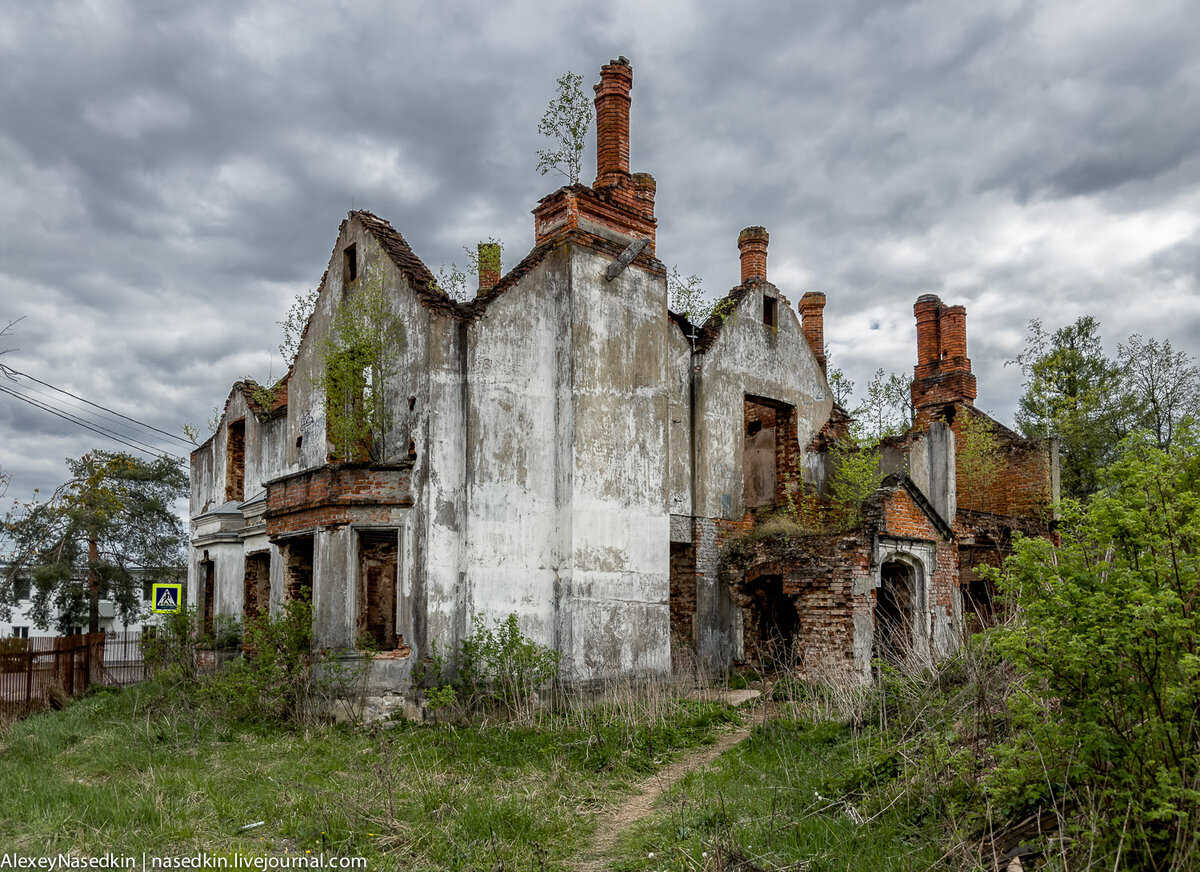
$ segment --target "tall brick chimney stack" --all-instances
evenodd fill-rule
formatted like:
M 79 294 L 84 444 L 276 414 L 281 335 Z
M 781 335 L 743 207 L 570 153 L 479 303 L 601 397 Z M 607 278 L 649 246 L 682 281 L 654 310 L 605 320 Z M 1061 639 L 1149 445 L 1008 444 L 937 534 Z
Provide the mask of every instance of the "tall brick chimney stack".
M 917 350 L 918 368 L 935 365 L 940 356 L 939 323 L 939 313 L 942 303 L 936 295 L 926 294 L 918 298 L 914 306 L 917 329 Z
M 607 187 L 630 179 L 630 114 L 633 71 L 628 59 L 622 56 L 601 67 L 601 82 L 594 86 L 596 119 L 597 151 L 597 174 L 593 188 Z
M 602 66 L 600 83 L 594 86 L 597 136 L 597 177 L 591 189 L 581 185 L 566 186 L 542 198 L 534 210 L 536 244 L 540 244 L 560 234 L 580 230 L 591 232 L 597 226 L 616 232 L 632 240 L 648 240 L 646 255 L 654 256 L 657 221 L 654 214 L 656 186 L 653 176 L 643 172 L 630 174 L 630 114 L 633 73 L 631 65 L 624 56 Z
M 823 309 L 826 303 L 825 293 L 814 291 L 803 293 L 800 303 L 802 330 L 810 348 L 823 374 L 827 374 L 827 362 L 824 350 L 823 327 Z
M 738 246 L 740 251 L 741 273 L 741 282 L 744 283 L 754 277 L 765 281 L 767 276 L 766 270 L 767 250 L 769 239 L 769 235 L 765 228 L 760 226 L 754 226 L 743 229 L 740 233 L 738 239 Z
M 498 283 L 501 277 L 501 247 L 499 243 L 491 242 L 479 242 L 478 247 L 478 253 L 477 257 L 478 265 L 479 291 L 491 290 Z
M 922 295 L 913 306 L 917 324 L 918 363 L 915 367 L 911 393 L 919 427 L 937 418 L 942 417 L 946 406 L 958 404 L 972 405 L 977 395 L 976 379 L 971 370 L 971 363 L 966 354 L 966 311 L 964 306 L 946 306 L 936 295 Z

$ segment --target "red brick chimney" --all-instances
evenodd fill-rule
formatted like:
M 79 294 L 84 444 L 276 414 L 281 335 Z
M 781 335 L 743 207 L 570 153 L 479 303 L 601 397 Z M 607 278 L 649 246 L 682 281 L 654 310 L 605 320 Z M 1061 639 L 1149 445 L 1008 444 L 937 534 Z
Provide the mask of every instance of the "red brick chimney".
M 939 326 L 939 313 L 942 303 L 936 295 L 928 294 L 920 296 L 914 305 L 917 327 L 917 350 L 918 368 L 934 364 L 940 357 Z
M 741 271 L 741 282 L 744 283 L 750 279 L 756 277 L 765 281 L 767 276 L 766 271 L 767 250 L 769 239 L 769 235 L 764 227 L 758 226 L 752 226 L 742 230 L 738 238 L 738 246 L 740 251 Z
M 815 291 L 805 292 L 801 299 L 800 304 L 802 327 L 805 338 L 823 374 L 827 373 L 827 362 L 824 350 L 823 327 L 823 309 L 826 303 L 825 293 Z
M 601 82 L 594 86 L 596 119 L 597 151 L 597 174 L 593 188 L 610 186 L 630 178 L 630 114 L 633 71 L 628 60 L 622 56 L 601 67 Z
M 918 427 L 943 416 L 946 405 L 972 405 L 977 395 L 976 379 L 971 370 L 971 363 L 966 354 L 966 311 L 964 306 L 945 306 L 937 296 L 929 294 L 919 297 L 914 306 L 917 323 L 917 344 L 918 360 L 911 389 Z
M 541 244 L 559 234 L 599 225 L 633 239 L 649 239 L 646 255 L 653 256 L 657 223 L 654 213 L 656 186 L 653 176 L 647 173 L 630 173 L 630 134 L 629 127 L 633 70 L 627 58 L 620 57 L 602 67 L 600 83 L 594 86 L 597 130 L 597 176 L 592 188 L 578 185 L 564 187 L 543 198 L 534 210 L 536 243 Z
M 480 291 L 489 290 L 497 284 L 501 277 L 501 244 L 493 242 L 479 242 L 477 255 L 479 286 Z

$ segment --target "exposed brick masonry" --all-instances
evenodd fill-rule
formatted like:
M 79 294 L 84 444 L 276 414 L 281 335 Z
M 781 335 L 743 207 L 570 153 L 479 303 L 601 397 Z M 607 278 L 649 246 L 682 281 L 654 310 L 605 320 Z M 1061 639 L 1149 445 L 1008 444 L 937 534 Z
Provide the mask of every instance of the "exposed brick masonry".
M 633 80 L 633 69 L 626 58 L 620 57 L 601 67 L 601 82 L 594 86 L 597 140 L 597 174 L 593 187 L 597 188 L 617 184 L 629 178 L 630 164 L 630 125 L 631 91 Z
M 911 389 L 912 400 L 917 413 L 916 427 L 923 428 L 941 415 L 942 408 L 948 404 L 972 405 L 976 395 L 976 380 L 966 353 L 965 307 L 959 306 L 945 306 L 937 296 L 929 294 L 919 297 L 914 306 L 917 328 L 918 362 L 914 370 L 914 378 Z
M 491 243 L 479 242 L 477 251 L 479 290 L 489 290 L 499 283 L 502 274 L 501 267 L 501 247 L 499 243 Z
M 769 240 L 769 235 L 765 228 L 760 226 L 752 226 L 744 229 L 739 233 L 738 242 L 741 270 L 741 281 L 745 283 L 752 278 L 757 278 L 765 281 L 767 277 L 767 251 Z
M 692 646 L 694 638 L 694 620 L 696 608 L 696 556 L 694 543 L 672 543 L 670 553 L 670 623 L 673 652 Z
M 266 533 L 271 537 L 315 528 L 352 523 L 388 523 L 392 508 L 411 506 L 411 462 L 399 464 L 334 464 L 283 477 L 267 483 Z
M 825 294 L 816 290 L 804 293 L 800 302 L 800 308 L 802 328 L 805 338 L 823 374 L 827 372 L 827 362 L 824 350 L 823 323 L 823 312 L 826 302 Z

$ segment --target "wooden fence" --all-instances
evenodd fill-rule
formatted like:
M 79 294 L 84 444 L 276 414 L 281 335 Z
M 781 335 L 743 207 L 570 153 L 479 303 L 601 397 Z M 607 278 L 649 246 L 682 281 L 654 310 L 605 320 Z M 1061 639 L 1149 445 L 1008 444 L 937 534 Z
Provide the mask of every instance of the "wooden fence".
M 66 697 L 83 692 L 93 683 L 101 681 L 104 667 L 105 633 L 89 633 L 75 636 L 39 637 L 24 639 L 7 639 L 0 642 L 0 709 L 6 715 L 19 715 L 46 706 L 52 699 Z
M 143 648 L 144 632 L 134 631 L 0 640 L 0 715 L 20 715 L 43 708 L 56 696 L 70 696 L 81 693 L 93 684 L 126 685 L 141 681 L 148 677 Z

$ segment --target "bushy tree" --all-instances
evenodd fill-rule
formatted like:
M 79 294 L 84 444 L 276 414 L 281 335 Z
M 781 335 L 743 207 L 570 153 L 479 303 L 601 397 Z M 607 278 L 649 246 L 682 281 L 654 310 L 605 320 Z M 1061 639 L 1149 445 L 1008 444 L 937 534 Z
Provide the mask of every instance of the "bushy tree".
M 1181 424 L 1200 415 L 1200 369 L 1191 355 L 1174 349 L 1169 340 L 1144 339 L 1138 334 L 1132 334 L 1127 341 L 1118 346 L 1126 402 L 1125 407 L 1132 417 L 1132 425 L 1150 432 L 1159 448 L 1169 449 Z
M 127 623 L 138 615 L 143 575 L 148 572 L 158 579 L 180 576 L 184 567 L 186 535 L 174 504 L 187 494 L 188 477 L 180 461 L 165 456 L 149 462 L 127 454 L 96 451 L 67 461 L 72 477 L 45 502 L 35 500 L 15 507 L 4 518 L 2 529 L 9 563 L 0 590 L 0 609 L 10 609 L 15 602 L 14 587 L 18 576 L 31 579 L 32 620 L 44 630 L 53 621 L 62 633 L 86 619 L 91 633 L 99 630 L 99 600 L 103 596 L 113 599 Z
M 1021 433 L 1028 438 L 1059 437 L 1061 486 L 1064 497 L 1084 499 L 1098 488 L 1098 470 L 1110 459 L 1112 449 L 1124 433 L 1126 420 L 1119 368 L 1103 354 L 1098 320 L 1090 316 L 1084 316 L 1048 335 L 1038 320 L 1031 321 L 1026 347 L 1016 360 L 1026 377 L 1025 392 L 1019 402 L 1016 420 Z
M 1106 867 L 1158 869 L 1193 869 L 1200 865 L 1200 463 L 1196 430 L 1185 426 L 1167 451 L 1157 446 L 1153 436 L 1140 431 L 1123 442 L 1118 459 L 1100 475 L 1101 488 L 1086 507 L 1064 500 L 1061 547 L 1042 539 L 1020 539 L 997 582 L 1019 605 L 1020 623 L 1003 633 L 997 645 L 1028 674 L 1027 694 L 1016 697 L 1017 731 L 1004 749 L 990 792 L 1002 811 L 1014 816 L 1049 804 L 1096 836 Z

